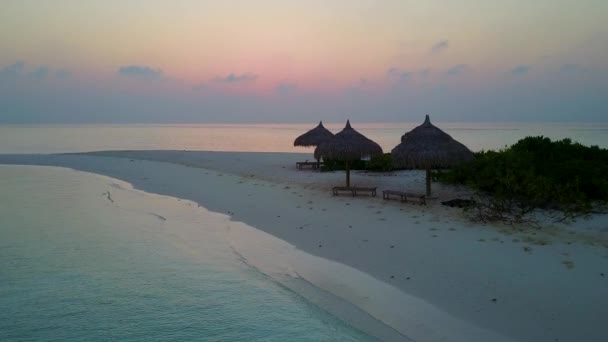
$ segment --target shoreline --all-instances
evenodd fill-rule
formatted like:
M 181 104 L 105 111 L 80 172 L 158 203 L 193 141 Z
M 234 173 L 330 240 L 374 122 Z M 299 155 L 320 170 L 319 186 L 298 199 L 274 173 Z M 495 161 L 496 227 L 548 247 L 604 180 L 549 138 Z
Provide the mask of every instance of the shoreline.
M 267 310 L 298 316 L 305 321 L 301 327 L 322 330 L 317 336 L 340 336 L 348 340 L 377 341 L 372 335 L 379 336 L 386 341 L 403 341 L 404 337 L 352 306 L 348 307 L 328 294 L 320 296 L 322 290 L 310 285 L 304 294 L 301 290 L 302 278 L 278 277 L 270 272 L 264 274 L 242 255 L 256 249 L 257 242 L 265 241 L 270 253 L 268 257 L 273 259 L 272 251 L 282 249 L 281 258 L 298 252 L 282 241 L 269 240 L 262 231 L 231 220 L 228 215 L 212 212 L 192 201 L 142 191 L 119 179 L 63 167 L 25 165 L 0 165 L 0 172 L 7 191 L 1 199 L 16 199 L 0 208 L 10 224 L 0 226 L 7 258 L 5 264 L 9 282 L 4 303 L 9 313 L 0 328 L 0 336 L 7 338 L 21 336 L 25 339 L 35 339 L 35 327 L 45 322 L 25 318 L 23 312 L 40 311 L 47 313 L 49 320 L 55 320 L 54 327 L 65 331 L 64 338 L 72 334 L 83 337 L 98 334 L 97 339 L 108 338 L 102 323 L 83 324 L 75 331 L 71 330 L 77 317 L 65 317 L 63 303 L 79 298 L 86 302 L 89 295 L 98 298 L 105 304 L 100 307 L 95 299 L 82 310 L 84 316 L 97 311 L 125 313 L 118 302 L 130 301 L 141 320 L 155 320 L 177 328 L 176 316 L 184 315 L 183 320 L 200 323 L 214 321 L 209 312 L 232 319 L 237 315 L 246 316 L 253 315 L 261 335 L 280 318 Z M 64 280 L 63 292 L 55 293 L 44 280 L 54 276 L 45 273 L 50 269 L 68 269 L 76 281 Z M 40 306 L 22 297 L 35 283 L 51 292 L 41 291 L 33 296 L 45 304 Z M 285 328 L 273 327 L 279 334 L 288 331 L 298 332 L 301 321 L 285 316 Z M 35 208 L 42 212 L 52 208 L 46 215 L 28 215 L 21 220 L 12 213 L 21 213 L 18 208 L 24 208 L 22 215 Z M 333 308 L 359 320 L 354 324 L 330 313 Z M 166 286 L 166 279 L 154 282 L 154 275 L 173 278 L 174 292 Z M 34 256 L 33 247 L 53 262 L 47 264 Z M 214 336 L 214 331 L 207 331 L 211 336 L 204 334 L 206 324 L 191 327 L 200 331 L 203 338 Z M 330 299 L 332 304 L 327 308 L 308 299 Z M 146 284 L 143 289 L 129 288 L 133 283 Z M 148 299 L 162 293 L 150 308 Z M 239 330 L 240 325 L 233 322 L 225 328 Z M 164 312 L 155 311 L 156 306 L 168 304 Z M 256 336 L 241 331 L 233 336 Z M 128 333 L 123 334 L 111 334 L 115 338 L 127 337 Z M 251 304 L 234 307 L 240 300 Z M 38 234 L 46 234 L 47 238 L 40 242 Z M 213 306 L 226 307 L 218 313 Z M 78 258 L 83 263 L 75 262 L 69 256 Z M 111 257 L 122 261 L 118 266 Z M 182 296 L 189 296 L 189 300 L 182 302 Z M 274 304 L 269 298 L 277 299 L 279 304 Z M 233 234 L 240 242 L 234 244 Z M 23 260 L 14 266 L 13 260 Z M 230 292 L 233 299 L 224 298 Z M 20 231 L 30 232 L 21 237 Z M 84 289 L 80 282 L 88 282 Z M 183 284 L 183 292 L 176 288 Z M 164 317 L 168 312 L 173 318 Z M 190 312 L 195 307 L 200 311 Z
M 291 172 L 293 156 L 286 154 L 244 154 L 154 151 L 133 151 L 70 155 L 0 155 L 0 163 L 47 165 L 62 166 L 121 179 L 144 191 L 192 200 L 215 212 L 227 213 L 236 221 L 241 221 L 283 240 L 308 253 L 358 269 L 406 293 L 429 302 L 454 317 L 523 341 L 539 341 L 568 340 L 585 335 L 587 341 L 600 341 L 606 338 L 599 318 L 608 314 L 600 299 L 608 296 L 607 278 L 598 275 L 608 269 L 608 249 L 601 246 L 588 246 L 577 243 L 570 245 L 558 240 L 546 246 L 532 246 L 532 252 L 523 252 L 521 242 L 514 242 L 515 238 L 483 225 L 473 225 L 455 215 L 453 211 L 433 204 L 426 208 L 366 198 L 332 197 L 324 189 L 344 178 L 342 173 L 321 174 L 304 171 L 297 173 Z M 417 185 L 416 173 L 411 177 L 400 175 L 393 176 L 395 183 Z M 378 182 L 377 176 L 356 174 L 354 180 L 361 182 Z M 575 267 L 570 269 L 563 265 L 563 261 L 571 261 Z M 291 177 L 302 177 L 301 181 L 290 183 Z M 447 193 L 451 190 L 439 188 L 438 193 Z M 141 161 L 153 158 L 157 161 Z

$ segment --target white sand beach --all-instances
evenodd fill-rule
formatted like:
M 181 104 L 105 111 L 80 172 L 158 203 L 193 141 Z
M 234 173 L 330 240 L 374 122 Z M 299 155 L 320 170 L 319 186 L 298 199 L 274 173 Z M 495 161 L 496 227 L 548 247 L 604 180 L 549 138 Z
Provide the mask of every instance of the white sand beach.
M 439 201 L 469 195 L 467 190 L 433 184 L 433 192 L 439 198 L 424 206 L 382 200 L 382 196 L 372 197 L 331 196 L 330 187 L 344 183 L 344 172 L 324 173 L 308 170 L 297 171 L 294 162 L 313 158 L 307 154 L 162 151 L 128 151 L 69 155 L 0 155 L 0 163 L 62 166 L 122 179 L 145 191 L 191 200 L 212 211 L 230 215 L 230 233 L 235 249 L 253 266 L 281 280 L 295 276 L 347 302 L 399 333 L 379 336 L 384 339 L 426 341 L 607 341 L 608 334 L 603 322 L 608 315 L 608 216 L 598 216 L 571 224 L 521 232 L 509 226 L 474 224 L 464 218 L 460 210 L 440 205 Z M 352 183 L 356 185 L 424 192 L 424 173 L 420 171 L 402 171 L 388 174 L 352 173 Z M 269 251 L 266 242 L 277 238 L 300 250 L 301 254 L 279 250 Z M 270 234 L 265 239 L 253 239 L 239 221 Z M 358 319 L 343 315 L 343 319 L 358 325 Z M 320 257 L 331 262 L 315 262 Z

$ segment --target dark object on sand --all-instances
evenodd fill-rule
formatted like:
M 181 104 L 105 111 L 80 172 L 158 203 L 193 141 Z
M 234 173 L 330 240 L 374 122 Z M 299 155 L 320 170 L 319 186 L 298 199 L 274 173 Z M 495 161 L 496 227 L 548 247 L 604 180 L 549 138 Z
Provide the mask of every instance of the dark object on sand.
M 477 203 L 473 200 L 461 199 L 452 199 L 452 200 L 441 202 L 442 204 L 447 206 L 454 207 L 462 208 L 469 207 Z
M 393 149 L 391 153 L 394 166 L 400 168 L 426 169 L 426 196 L 430 198 L 431 192 L 431 169 L 449 167 L 474 159 L 474 155 L 466 146 L 455 140 L 452 137 L 435 126 L 431 124 L 429 116 L 427 114 L 424 123 L 402 136 L 400 144 Z
M 345 127 L 341 132 L 337 133 L 334 137 L 318 145 L 314 153 L 316 159 L 333 160 L 345 162 L 346 172 L 346 187 L 350 188 L 350 163 L 354 161 L 360 160 L 365 157 L 372 157 L 383 154 L 382 148 L 376 143 L 358 132 L 352 128 L 348 120 Z

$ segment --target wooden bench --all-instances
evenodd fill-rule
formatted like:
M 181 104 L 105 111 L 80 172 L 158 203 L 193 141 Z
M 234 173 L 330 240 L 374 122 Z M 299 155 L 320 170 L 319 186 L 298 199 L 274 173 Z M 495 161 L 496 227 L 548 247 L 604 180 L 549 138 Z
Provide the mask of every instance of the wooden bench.
M 426 205 L 426 196 L 424 195 L 405 192 L 401 191 L 393 190 L 384 190 L 383 193 L 383 199 L 385 200 L 389 200 L 391 195 L 392 196 L 398 196 L 401 200 L 403 202 L 407 202 L 407 201 L 420 203 L 418 204 L 422 205 Z
M 313 168 L 311 169 L 318 169 L 321 165 L 322 167 L 323 163 L 319 163 L 315 162 L 303 161 L 305 162 L 296 162 L 296 167 L 300 170 L 304 168 L 309 166 Z
M 350 192 L 353 197 L 358 195 L 358 193 L 369 192 L 372 197 L 376 197 L 376 193 L 377 187 L 333 187 L 332 190 L 334 196 L 336 196 L 341 192 Z

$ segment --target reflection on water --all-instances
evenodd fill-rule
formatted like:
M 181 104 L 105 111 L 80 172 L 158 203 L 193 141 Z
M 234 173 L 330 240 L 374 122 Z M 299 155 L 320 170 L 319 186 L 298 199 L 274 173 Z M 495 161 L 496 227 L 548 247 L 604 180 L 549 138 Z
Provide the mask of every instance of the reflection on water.
M 105 150 L 152 150 L 156 149 L 171 150 L 242 151 L 249 152 L 298 152 L 307 153 L 313 150 L 293 146 L 293 140 L 299 135 L 314 127 L 316 123 L 306 124 L 194 125 L 16 125 L 0 126 L 0 153 L 45 153 L 78 152 Z M 569 138 L 587 145 L 597 145 L 604 148 L 608 147 L 608 124 L 578 123 L 559 124 L 547 123 L 447 123 L 437 122 L 436 125 L 473 150 L 496 149 L 509 145 L 526 136 L 541 135 L 556 139 Z M 419 123 L 361 123 L 354 122 L 353 127 L 381 145 L 387 153 L 400 142 L 401 135 L 415 127 Z M 340 124 L 325 124 L 330 131 L 337 132 L 344 126 Z

